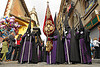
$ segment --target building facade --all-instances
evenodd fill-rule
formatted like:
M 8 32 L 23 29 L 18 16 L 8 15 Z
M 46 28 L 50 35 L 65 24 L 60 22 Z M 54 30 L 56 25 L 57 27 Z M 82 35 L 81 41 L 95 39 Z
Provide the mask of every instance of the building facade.
M 69 16 L 68 17 L 68 21 L 71 28 L 74 24 L 74 27 L 79 29 L 79 16 L 81 16 L 81 19 L 83 24 L 85 28 L 90 30 L 90 35 L 91 39 L 94 39 L 96 37 L 98 40 L 99 38 L 99 28 L 98 30 L 100 19 L 100 0 L 61 0 L 60 10 L 59 11 L 57 19 L 58 17 L 57 22 L 58 24 L 60 19 L 61 20 L 63 21 L 61 22 L 62 24 L 65 18 L 65 15 Z
M 31 20 L 32 23 L 31 23 L 31 27 L 33 28 L 34 26 L 36 26 L 36 22 L 38 23 L 39 26 L 38 17 L 37 17 L 37 14 L 33 13 L 32 15 L 34 15 L 34 18 L 36 16 L 37 18 L 33 19 L 33 17 L 31 17 L 30 12 L 29 12 L 24 0 L 8 0 L 7 4 L 5 9 L 4 16 L 6 17 L 7 16 L 9 17 L 9 16 L 14 16 L 15 17 L 15 22 L 18 22 L 18 24 L 20 24 L 22 26 L 19 28 L 19 32 L 18 33 L 23 35 L 26 31 L 28 27 L 28 25 L 30 21 L 30 18 L 32 18 Z M 36 12 L 36 11 L 35 11 Z M 35 15 L 34 14 L 35 14 Z M 37 21 L 36 21 L 37 20 Z
M 37 13 L 35 9 L 35 7 L 31 9 L 33 10 L 31 12 L 30 10 L 30 15 L 33 21 L 34 20 L 35 21 L 37 26 L 40 26 L 38 18 Z

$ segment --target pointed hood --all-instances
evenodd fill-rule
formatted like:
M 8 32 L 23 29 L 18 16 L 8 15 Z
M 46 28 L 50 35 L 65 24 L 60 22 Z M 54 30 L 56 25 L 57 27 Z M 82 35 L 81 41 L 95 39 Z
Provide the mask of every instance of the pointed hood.
M 69 30 L 70 28 L 70 26 L 69 26 L 67 18 L 68 18 L 66 14 L 64 23 L 65 27 L 65 30 Z
M 30 21 L 26 32 L 27 34 L 31 33 L 31 19 L 30 17 Z
M 74 26 L 74 22 L 72 25 L 72 29 L 75 30 Z
M 75 37 L 75 28 L 73 23 L 71 31 L 71 36 L 74 37 Z
M 84 28 L 83 24 L 80 17 L 79 18 L 80 27 L 78 28 L 81 28 L 79 29 Z
M 56 12 L 55 14 L 54 21 L 55 29 L 57 29 L 56 26 Z

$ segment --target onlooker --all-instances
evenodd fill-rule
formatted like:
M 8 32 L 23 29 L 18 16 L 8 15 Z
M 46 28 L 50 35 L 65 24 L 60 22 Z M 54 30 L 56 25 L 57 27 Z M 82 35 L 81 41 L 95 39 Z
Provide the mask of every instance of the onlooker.
M 11 56 L 13 51 L 15 48 L 15 40 L 13 31 L 12 31 L 10 36 L 9 34 L 9 41 L 10 39 L 9 47 L 7 55 L 7 60 L 11 60 Z
M 98 38 L 94 38 L 93 44 L 95 48 L 95 56 L 96 60 L 98 58 L 100 58 L 100 52 L 99 49 L 100 51 L 99 46 L 100 42 L 96 39 Z
M 2 37 L 3 38 L 1 30 L 0 31 L 0 37 Z
M 1 28 L 0 29 L 0 53 L 2 49 L 2 41 L 4 37 L 2 34 L 3 34 Z M 0 55 L 0 59 L 1 59 L 3 54 L 1 52 Z
M 0 37 L 0 59 L 1 61 L 2 55 L 1 51 L 2 49 L 2 43 L 3 39 L 4 38 Z
M 9 34 L 8 30 L 7 29 L 6 27 L 4 31 L 5 36 L 8 36 Z
M 90 44 L 91 52 L 91 56 L 93 60 L 94 58 L 94 52 L 95 50 L 92 39 L 91 40 Z
M 18 54 L 20 46 L 20 42 L 22 38 L 22 34 L 18 34 L 20 35 L 18 36 L 16 42 L 17 40 L 17 44 L 15 48 L 15 52 L 14 55 L 13 60 L 17 60 L 18 56 Z
M 8 51 L 8 46 L 9 48 L 8 42 L 8 38 L 6 38 L 4 39 L 2 44 L 3 44 L 1 53 L 3 53 L 3 55 L 1 60 L 1 62 L 4 58 L 6 62 L 6 54 Z

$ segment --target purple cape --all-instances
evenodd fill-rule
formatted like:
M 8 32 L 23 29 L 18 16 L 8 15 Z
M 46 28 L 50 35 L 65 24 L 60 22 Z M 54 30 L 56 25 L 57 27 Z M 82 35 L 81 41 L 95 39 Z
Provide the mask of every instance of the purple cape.
M 55 64 L 56 62 L 56 52 L 57 44 L 57 40 L 53 40 L 53 49 L 51 51 L 51 64 Z M 47 64 L 50 64 L 50 57 L 48 52 L 47 55 Z M 54 36 L 55 39 L 57 39 L 57 36 Z
M 86 47 L 86 45 L 84 39 L 85 38 L 81 38 L 79 41 L 81 46 L 81 50 L 82 58 L 83 63 L 90 63 L 92 61 L 90 56 L 88 55 L 88 51 Z
M 22 63 L 25 62 L 27 62 L 28 61 L 29 49 L 29 45 L 31 45 L 30 52 L 30 56 L 29 61 L 34 63 L 37 63 L 38 62 L 37 53 L 35 41 L 35 37 L 33 36 L 32 35 L 31 44 L 29 43 L 31 42 L 26 40 L 24 51 L 23 55 L 23 59 L 22 56 L 23 48 L 25 40 L 26 35 L 25 37 L 25 34 L 22 38 L 22 39 L 19 51 L 18 60 L 19 64 L 21 61 L 21 57 L 22 59 Z M 27 39 L 28 38 L 26 38 L 26 39 Z

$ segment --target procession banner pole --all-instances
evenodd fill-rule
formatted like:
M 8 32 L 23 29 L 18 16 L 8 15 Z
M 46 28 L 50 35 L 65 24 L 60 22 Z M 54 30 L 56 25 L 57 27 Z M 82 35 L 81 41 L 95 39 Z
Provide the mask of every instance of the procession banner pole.
M 51 50 L 49 53 L 49 61 L 51 65 Z M 47 42 L 48 40 L 48 34 L 47 36 Z
M 80 44 L 80 40 L 79 43 L 79 47 L 80 51 L 81 63 L 83 63 L 82 57 L 82 53 L 81 49 L 82 49 Z M 82 18 L 83 17 L 79 18 L 82 19 Z
M 51 63 L 51 51 L 49 52 L 50 60 L 50 65 Z
M 39 56 L 39 43 L 37 48 L 38 54 L 38 58 Z M 37 35 L 37 43 L 38 41 L 38 33 Z
M 29 48 L 28 59 L 28 64 L 30 60 L 30 54 L 31 42 L 31 35 L 30 37 L 30 41 Z
M 55 28 L 54 24 L 50 10 L 49 6 L 49 2 L 47 0 L 47 7 L 45 17 L 43 28 L 43 31 L 44 33 L 47 37 L 47 44 L 48 42 L 50 39 L 48 39 L 48 36 L 52 36 L 50 35 L 53 34 L 55 30 Z M 49 59 L 50 65 L 51 63 L 51 54 L 50 50 L 52 49 L 48 50 L 46 51 L 48 51 Z M 49 46 L 51 48 L 52 47 L 51 44 L 48 44 L 46 45 Z M 51 43 L 51 41 L 49 42 Z
M 82 54 L 80 42 L 79 40 L 79 44 L 80 52 L 81 62 L 82 64 Z
M 67 51 L 68 63 L 69 65 L 70 63 L 69 57 L 68 46 L 66 36 L 66 32 L 65 34 L 65 42 Z M 65 33 L 65 30 L 64 31 Z
M 30 60 L 30 54 L 31 42 L 31 32 L 32 34 L 31 25 L 31 19 L 30 17 L 29 27 L 27 28 L 31 28 L 28 30 L 30 30 L 30 34 L 27 35 L 30 37 L 30 41 L 28 54 L 28 64 Z
M 25 41 L 23 47 L 22 55 L 21 58 L 21 62 L 19 63 L 22 63 L 24 51 L 25 49 L 26 38 L 25 36 Z
M 67 51 L 68 63 L 69 65 L 70 63 L 69 54 L 68 50 L 68 46 L 66 37 L 67 35 L 65 34 L 69 32 L 65 31 L 65 25 L 63 24 L 64 34 L 65 38 L 65 42 Z M 63 18 L 62 21 L 63 22 Z M 68 22 L 67 21 L 67 23 L 68 23 Z
M 38 56 L 39 58 L 39 44 L 37 48 Z

